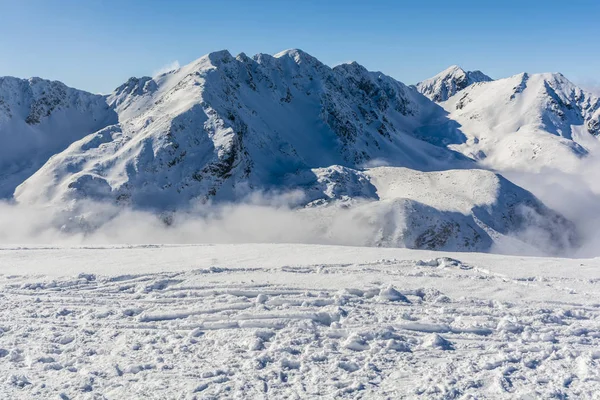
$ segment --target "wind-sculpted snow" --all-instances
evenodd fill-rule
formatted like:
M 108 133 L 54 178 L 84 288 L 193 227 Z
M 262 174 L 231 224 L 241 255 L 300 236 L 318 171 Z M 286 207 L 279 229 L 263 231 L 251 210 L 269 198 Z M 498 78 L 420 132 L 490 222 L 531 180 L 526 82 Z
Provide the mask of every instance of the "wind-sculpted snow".
M 447 254 L 397 249 L 278 245 L 243 245 L 235 246 L 168 246 L 0 249 L 2 306 L 0 312 L 0 397 L 9 399 L 148 398 L 412 398 L 435 399 L 594 398 L 600 389 L 599 364 L 600 324 L 598 261 L 510 257 L 476 254 Z
M 117 122 L 117 115 L 107 104 L 104 97 L 70 88 L 59 82 L 33 78 L 27 80 L 8 77 L 0 77 L 0 198 L 11 197 L 15 188 L 36 171 L 53 155 L 63 150 L 73 142 L 109 124 Z

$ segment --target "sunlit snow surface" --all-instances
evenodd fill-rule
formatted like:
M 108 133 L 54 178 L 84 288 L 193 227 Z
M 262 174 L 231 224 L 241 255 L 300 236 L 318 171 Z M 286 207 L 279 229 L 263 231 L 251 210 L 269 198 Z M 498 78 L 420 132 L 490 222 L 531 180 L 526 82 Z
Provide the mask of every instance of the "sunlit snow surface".
M 49 247 L 0 247 L 0 399 L 53 398 L 86 399 L 297 398 L 340 397 L 353 398 L 593 398 L 600 390 L 600 259 L 581 260 L 515 257 L 470 253 L 441 253 L 395 249 L 297 245 L 251 245 L 156 246 L 73 248 Z

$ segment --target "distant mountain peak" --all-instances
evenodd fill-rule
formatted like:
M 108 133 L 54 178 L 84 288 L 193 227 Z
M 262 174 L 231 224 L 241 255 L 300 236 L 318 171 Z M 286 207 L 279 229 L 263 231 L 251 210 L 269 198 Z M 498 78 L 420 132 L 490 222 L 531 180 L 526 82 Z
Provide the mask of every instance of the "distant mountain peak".
M 37 170 L 53 155 L 65 149 L 72 143 L 106 126 L 117 122 L 117 114 L 107 105 L 105 97 L 68 87 L 61 82 L 34 77 L 27 79 L 11 77 L 0 77 L 0 198 L 11 197 L 16 187 Z
M 310 66 L 322 67 L 325 65 L 316 58 L 300 49 L 289 49 L 278 53 L 273 56 L 276 59 L 283 60 L 287 58 L 293 60 L 296 64 Z
M 447 100 L 441 106 L 449 112 L 449 118 L 458 122 L 461 130 L 468 138 L 461 146 L 461 152 L 497 169 L 521 168 L 538 171 L 545 166 L 570 171 L 580 168 L 579 160 L 586 156 L 594 147 L 595 137 L 600 136 L 600 99 L 576 86 L 560 73 L 520 73 L 510 77 L 483 84 L 473 84 Z
M 479 70 L 473 71 L 466 71 L 457 65 L 453 65 L 431 78 L 418 83 L 415 86 L 417 90 L 427 97 L 436 102 L 446 101 L 455 94 L 474 83 L 491 81 L 494 80 Z

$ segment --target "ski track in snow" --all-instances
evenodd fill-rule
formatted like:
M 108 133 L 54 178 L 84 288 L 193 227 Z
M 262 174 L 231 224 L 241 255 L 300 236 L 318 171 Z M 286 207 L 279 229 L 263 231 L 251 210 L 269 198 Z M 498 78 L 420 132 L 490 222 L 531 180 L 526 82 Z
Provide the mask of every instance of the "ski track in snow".
M 0 398 L 116 399 L 121 398 L 359 398 L 592 398 L 600 392 L 600 278 L 569 273 L 569 267 L 542 278 L 505 272 L 500 268 L 487 269 L 484 262 L 478 265 L 430 252 L 406 252 L 423 258 L 331 263 L 272 263 L 198 263 L 198 267 L 158 273 L 137 273 L 129 266 L 119 275 L 83 273 L 69 277 L 47 276 L 37 270 L 11 274 L 23 259 L 38 256 L 37 261 L 60 271 L 62 257 L 67 259 L 74 249 L 56 249 L 52 260 L 42 251 L 3 250 L 0 259 Z M 81 257 L 98 256 L 99 249 L 78 249 Z M 290 251 L 301 248 L 314 252 L 327 247 L 289 245 Z M 152 246 L 145 251 L 167 251 L 169 247 Z M 535 259 L 519 259 L 525 270 Z M 186 246 L 177 249 L 184 252 L 202 247 Z M 222 246 L 222 252 L 232 252 L 236 247 Z M 121 253 L 145 250 L 120 248 Z M 106 252 L 113 263 L 116 253 Z M 1 270 L 10 266 L 11 275 Z M 252 246 L 237 247 L 240 252 Z

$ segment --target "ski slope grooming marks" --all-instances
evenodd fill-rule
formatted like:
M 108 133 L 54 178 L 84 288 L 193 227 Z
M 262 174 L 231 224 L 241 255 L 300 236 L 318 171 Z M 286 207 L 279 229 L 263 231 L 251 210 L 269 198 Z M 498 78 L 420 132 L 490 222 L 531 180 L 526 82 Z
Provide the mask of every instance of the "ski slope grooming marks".
M 206 245 L 202 246 L 123 246 L 84 248 L 0 247 L 0 377 L 0 398 L 60 398 L 64 399 L 127 398 L 417 398 L 592 398 L 600 389 L 598 367 L 600 336 L 600 259 L 583 260 L 515 257 L 469 253 L 439 253 L 413 250 L 301 245 Z

